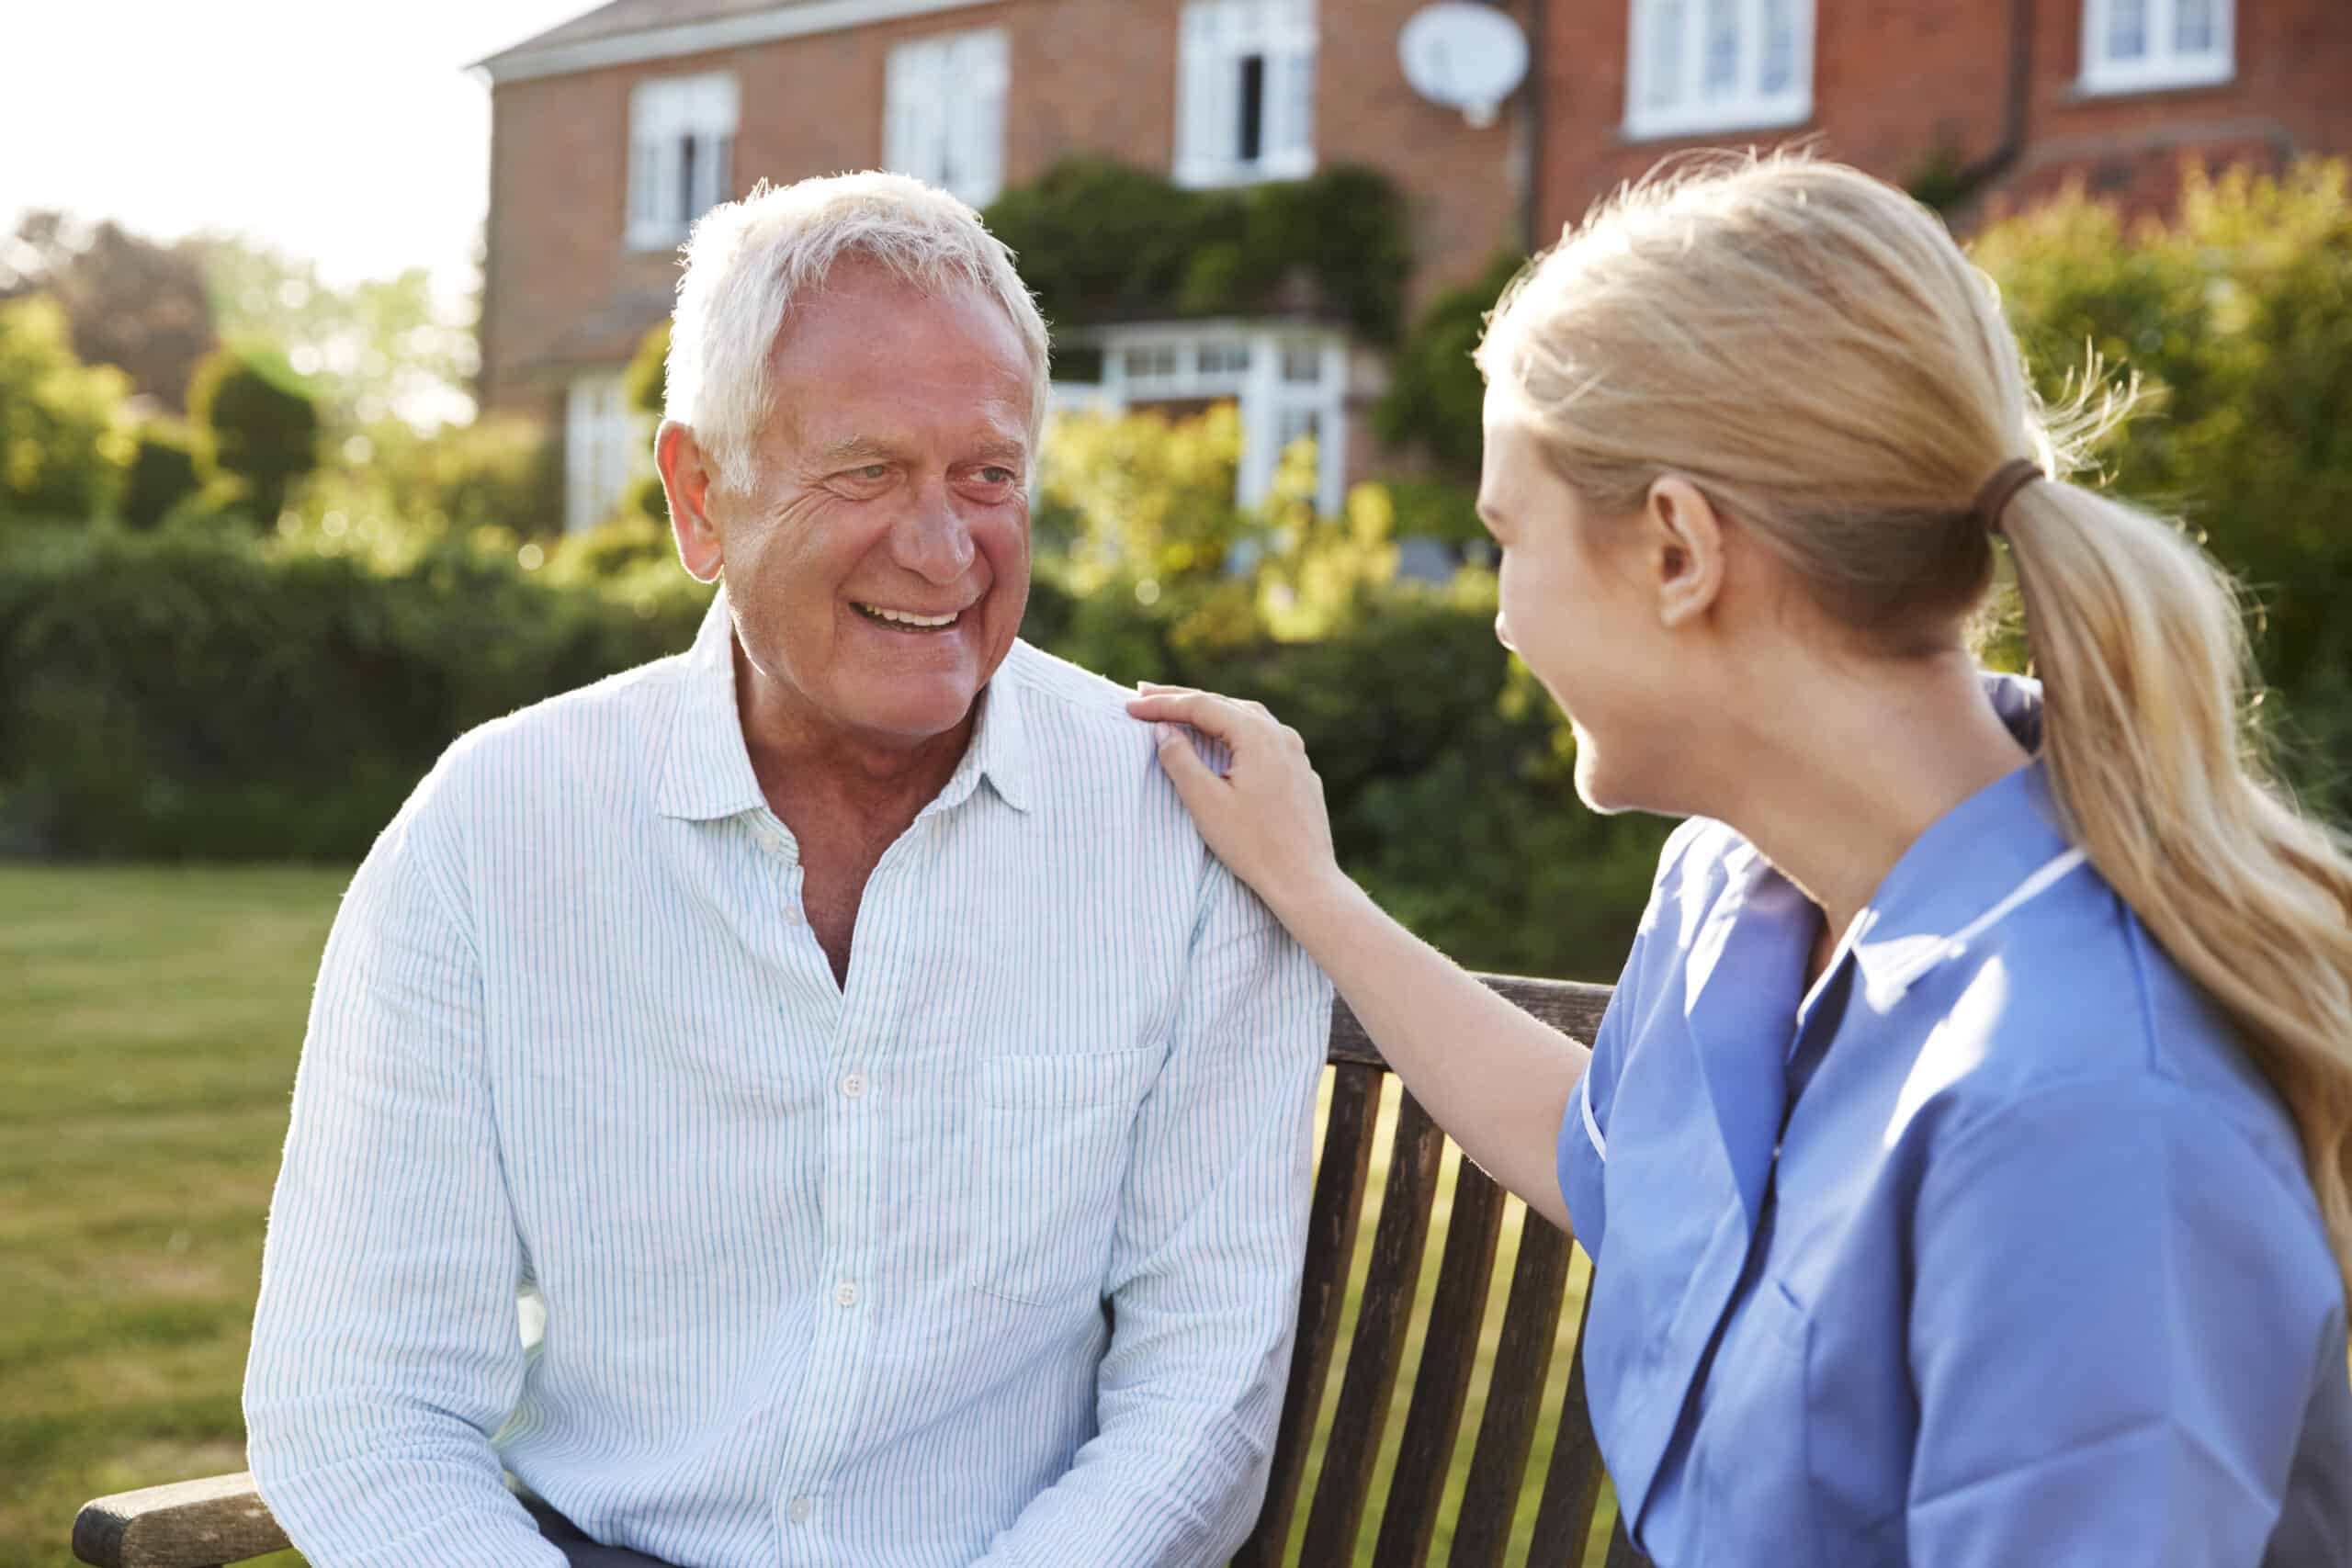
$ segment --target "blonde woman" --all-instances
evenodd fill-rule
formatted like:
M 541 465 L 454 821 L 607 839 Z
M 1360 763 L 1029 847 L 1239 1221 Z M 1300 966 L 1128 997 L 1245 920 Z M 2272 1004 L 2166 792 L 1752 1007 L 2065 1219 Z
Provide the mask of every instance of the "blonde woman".
M 1994 293 L 1933 216 L 1888 186 L 1833 164 L 1774 159 L 1657 182 L 1610 203 L 1524 276 L 1498 310 L 1477 355 L 1488 383 L 1481 512 L 1503 549 L 1498 626 L 1574 721 L 1578 793 L 1594 808 L 1686 815 L 1591 1052 L 1506 1005 L 1388 919 L 1336 869 L 1317 780 L 1295 737 L 1250 705 L 1153 687 L 1130 710 L 1170 726 L 1159 755 L 1211 843 L 1317 958 L 1419 1099 L 1484 1168 L 1581 1240 L 1597 1262 L 1584 1363 L 1593 1422 L 1635 1539 L 1663 1568 L 2352 1563 L 2352 1422 L 2343 1274 L 2352 1240 L 2352 872 L 2335 840 L 2247 770 L 2240 750 L 2241 629 L 2226 582 L 2171 525 L 2063 479 L 2079 433 L 2044 423 Z M 2041 687 L 1986 680 L 1965 640 L 2007 547 Z M 1220 777 L 1174 731 L 1181 722 L 1231 746 Z

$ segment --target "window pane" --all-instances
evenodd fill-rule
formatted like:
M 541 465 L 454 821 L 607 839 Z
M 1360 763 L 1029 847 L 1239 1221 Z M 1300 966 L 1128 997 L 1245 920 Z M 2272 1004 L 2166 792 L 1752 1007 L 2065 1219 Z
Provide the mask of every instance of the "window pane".
M 1739 0 L 1708 0 L 1703 88 L 1708 97 L 1726 96 L 1736 92 L 1740 39 Z
M 1321 353 L 1319 345 L 1311 342 L 1285 344 L 1283 352 L 1282 378 L 1285 383 L 1310 384 L 1321 378 Z
M 1763 35 L 1758 85 L 1759 91 L 1768 96 L 1790 90 L 1794 83 L 1797 43 L 1796 20 L 1793 12 L 1793 0 L 1763 0 Z
M 1241 162 L 1253 163 L 1260 159 L 1264 148 L 1264 122 L 1266 75 L 1266 58 L 1261 54 L 1250 54 L 1239 60 L 1238 109 L 1237 155 Z
M 2110 61 L 2139 60 L 2147 53 L 2146 0 L 2109 0 L 2106 53 Z
M 2212 51 L 2216 47 L 2214 7 L 2215 0 L 2177 0 L 2176 13 L 2175 47 L 2177 52 L 2184 54 L 2205 54 Z
M 1654 0 L 1647 12 L 1650 22 L 1647 80 L 1645 90 L 1647 102 L 1655 106 L 1669 106 L 1679 101 L 1682 95 L 1682 66 L 1686 22 L 1685 0 Z
M 682 230 L 697 215 L 695 209 L 697 139 L 690 134 L 679 139 L 680 175 L 676 195 L 677 205 L 669 214 Z
M 1123 356 L 1125 375 L 1130 383 L 1145 383 L 1172 379 L 1177 373 L 1178 351 L 1173 345 L 1135 346 L 1125 350 Z
M 1197 352 L 1197 372 L 1204 378 L 1235 377 L 1246 374 L 1250 361 L 1250 351 L 1246 343 L 1219 341 L 1201 344 Z
M 1313 146 L 1315 54 L 1311 49 L 1293 53 L 1281 61 L 1280 89 L 1283 100 L 1275 118 L 1272 152 L 1306 153 Z

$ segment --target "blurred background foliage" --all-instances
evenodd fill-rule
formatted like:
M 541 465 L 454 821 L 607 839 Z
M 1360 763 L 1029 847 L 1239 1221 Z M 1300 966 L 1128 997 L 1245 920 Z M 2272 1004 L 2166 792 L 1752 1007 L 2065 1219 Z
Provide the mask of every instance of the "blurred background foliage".
M 1009 246 L 1048 321 L 1057 328 L 1137 317 L 1250 315 L 1274 310 L 1318 310 L 1346 321 L 1372 344 L 1393 344 L 1401 328 L 1412 259 L 1408 210 L 1402 192 L 1385 174 L 1362 165 L 1332 165 L 1303 179 L 1205 189 L 1180 186 L 1162 174 L 1083 154 L 1060 162 L 1034 183 L 1006 191 L 983 214 L 990 231 Z
M 264 354 L 241 327 L 188 357 L 186 375 L 257 376 L 268 440 L 227 447 L 222 398 L 134 392 L 134 372 L 91 365 L 62 296 L 42 288 L 0 303 L 0 851 L 40 857 L 351 860 L 443 747 L 468 726 L 685 645 L 707 596 L 677 569 L 654 485 L 598 530 L 560 535 L 551 452 L 536 427 L 499 418 L 424 432 Z M 1338 516 L 1315 514 L 1308 450 L 1294 449 L 1266 505 L 1233 503 L 1240 427 L 1229 409 L 1171 425 L 1149 417 L 1057 421 L 1039 479 L 1030 639 L 1122 682 L 1151 677 L 1261 698 L 1304 733 L 1324 777 L 1342 859 L 1391 910 L 1473 964 L 1605 979 L 1620 965 L 1667 824 L 1593 816 L 1574 800 L 1571 739 L 1547 698 L 1492 638 L 1495 589 L 1473 510 L 1478 385 L 1465 355 L 1516 259 L 1502 256 L 1487 276 L 1396 327 L 1402 347 L 1381 428 L 1421 477 L 1357 487 Z M 2295 779 L 2323 809 L 2344 814 L 2352 740 L 2351 623 L 2340 614 L 2352 572 L 2352 209 L 2341 164 L 2306 164 L 2281 179 L 2194 179 L 2174 220 L 2135 223 L 2075 197 L 2000 222 L 1975 243 L 2053 395 L 2091 349 L 2145 380 L 2154 403 L 2105 454 L 2113 483 L 2182 515 L 2252 587 L 2270 713 Z M 1055 279 L 1044 258 L 1094 253 L 1035 215 L 1025 263 L 1040 287 L 1116 295 L 1116 277 Z M 1400 540 L 1447 539 L 1466 563 L 1446 582 L 1398 578 Z M 641 406 L 659 407 L 660 348 L 650 346 L 631 381 Z M 270 475 L 285 485 L 275 511 L 255 491 Z M 231 453 L 279 452 L 275 468 Z

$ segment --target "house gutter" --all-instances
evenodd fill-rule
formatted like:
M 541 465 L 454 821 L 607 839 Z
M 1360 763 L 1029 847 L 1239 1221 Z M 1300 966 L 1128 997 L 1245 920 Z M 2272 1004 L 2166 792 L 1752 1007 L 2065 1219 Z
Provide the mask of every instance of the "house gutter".
M 1524 155 L 1521 223 L 1523 250 L 1532 256 L 1540 247 L 1544 141 L 1547 23 L 1554 0 L 1532 0 L 1528 27 L 1530 66 L 1525 90 L 1524 122 L 1527 143 Z
M 1956 207 L 1973 200 L 2012 170 L 2026 147 L 2031 85 L 2031 38 L 2034 17 L 2033 0 L 2011 0 L 2010 46 L 2002 140 L 1988 154 L 1962 167 L 1954 175 L 1955 193 L 1950 205 Z

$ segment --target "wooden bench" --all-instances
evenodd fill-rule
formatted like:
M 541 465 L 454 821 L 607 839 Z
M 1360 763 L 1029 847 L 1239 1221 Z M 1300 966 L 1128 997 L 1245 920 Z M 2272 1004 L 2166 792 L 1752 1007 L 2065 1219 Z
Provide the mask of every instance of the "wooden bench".
M 1336 1008 L 1329 1054 L 1334 1067 L 1329 1118 L 1315 1182 L 1295 1352 L 1263 1514 L 1234 1561 L 1238 1568 L 1349 1568 L 1356 1557 L 1420 1282 L 1446 1140 L 1409 1095 L 1401 1097 L 1366 1277 L 1321 1462 L 1309 1482 L 1309 1450 L 1336 1355 L 1387 1067 L 1345 1006 Z M 1464 1160 L 1458 1171 L 1422 1351 L 1414 1371 L 1394 1472 L 1373 1545 L 1373 1568 L 1418 1568 L 1428 1561 L 1474 1376 L 1506 1209 L 1502 1191 Z M 1568 1280 L 1571 1243 L 1532 1212 L 1524 1217 L 1485 1406 L 1465 1475 L 1448 1568 L 1497 1568 L 1505 1558 L 1553 1364 Z M 119 1494 L 85 1504 L 74 1525 L 74 1551 L 96 1568 L 218 1568 L 288 1546 L 246 1472 Z M 1604 1474 L 1589 1424 L 1580 1366 L 1570 1368 L 1527 1551 L 1518 1561 L 1534 1568 L 1582 1568 Z M 1524 1009 L 1589 1042 L 1610 994 L 1607 987 L 1489 976 L 1487 982 Z M 1646 1568 L 1619 1524 L 1592 1568 Z M 1302 1508 L 1306 1525 L 1296 1558 L 1286 1555 Z

